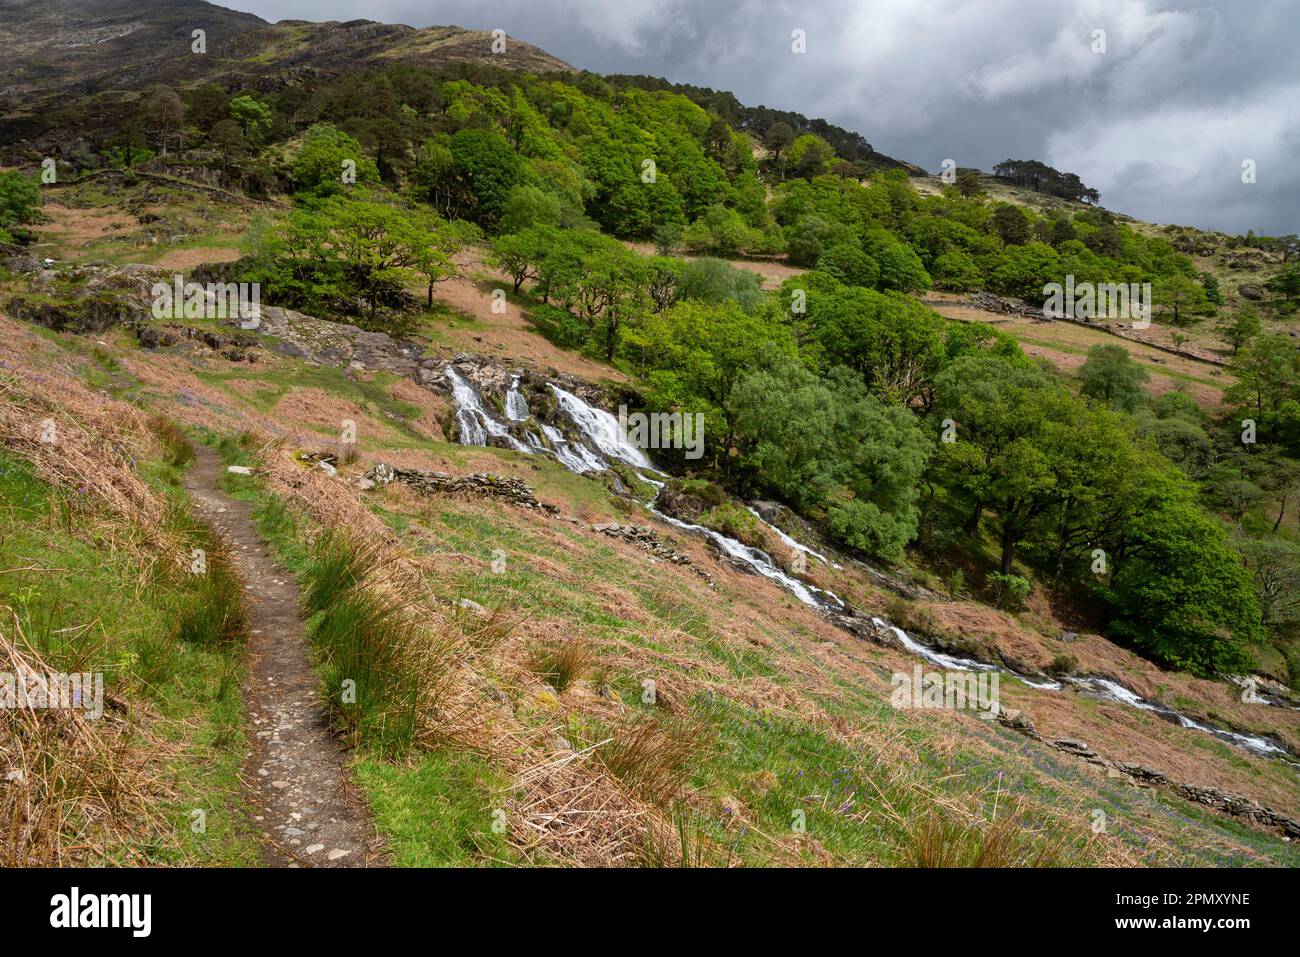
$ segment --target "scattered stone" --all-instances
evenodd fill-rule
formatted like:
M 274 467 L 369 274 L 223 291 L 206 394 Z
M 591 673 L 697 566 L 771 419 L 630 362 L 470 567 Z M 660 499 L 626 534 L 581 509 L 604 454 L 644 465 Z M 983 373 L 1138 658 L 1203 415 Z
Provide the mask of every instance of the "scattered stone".
M 717 586 L 709 574 L 694 564 L 690 556 L 676 550 L 667 544 L 648 526 L 623 525 L 618 523 L 595 523 L 590 526 L 592 531 L 621 539 L 652 554 L 656 558 L 678 565 L 690 567 L 704 578 L 712 588 Z
M 232 474 L 247 475 L 252 475 L 252 468 L 245 466 L 232 465 L 227 467 L 227 472 Z
M 467 493 L 501 499 L 518 506 L 543 511 L 549 514 L 558 515 L 560 510 L 555 506 L 542 503 L 537 500 L 531 487 L 519 479 L 490 473 L 474 473 L 458 477 L 439 472 L 403 469 L 381 464 L 368 471 L 365 476 L 380 486 L 397 480 L 429 494 Z
M 462 608 L 469 610 L 477 614 L 487 616 L 489 611 L 480 604 L 468 598 L 462 598 L 457 601 L 457 605 Z

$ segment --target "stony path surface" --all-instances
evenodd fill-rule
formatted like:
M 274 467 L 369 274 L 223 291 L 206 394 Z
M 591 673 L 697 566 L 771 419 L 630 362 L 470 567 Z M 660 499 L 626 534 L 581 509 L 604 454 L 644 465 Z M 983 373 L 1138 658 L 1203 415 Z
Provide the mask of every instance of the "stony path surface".
M 325 710 L 314 695 L 315 678 L 308 660 L 305 629 L 298 615 L 298 588 L 289 572 L 271 558 L 252 521 L 250 505 L 227 497 L 217 482 L 225 470 L 213 449 L 196 446 L 197 460 L 186 475 L 185 484 L 201 515 L 225 541 L 244 585 L 249 629 L 249 681 L 244 689 L 250 747 L 244 763 L 245 776 L 256 805 L 254 821 L 265 842 L 265 861 L 272 866 L 350 867 L 386 864 L 368 809 L 349 782 L 342 748 L 327 726 Z

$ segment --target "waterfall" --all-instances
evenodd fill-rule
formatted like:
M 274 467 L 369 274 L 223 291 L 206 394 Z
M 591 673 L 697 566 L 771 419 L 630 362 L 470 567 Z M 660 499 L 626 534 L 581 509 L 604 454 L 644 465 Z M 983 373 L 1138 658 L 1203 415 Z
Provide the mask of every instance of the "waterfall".
M 638 468 L 653 468 L 652 464 L 643 451 L 627 441 L 616 417 L 608 412 L 591 406 L 575 395 L 551 383 L 550 387 L 559 400 L 561 407 L 583 435 L 594 444 L 597 451 L 610 459 L 616 459 Z
M 540 427 L 551 444 L 551 450 L 563 465 L 571 471 L 579 473 L 602 470 L 608 467 L 608 463 L 581 442 L 571 442 L 555 427 L 545 424 Z
M 520 377 L 517 373 L 513 377 L 505 397 L 505 409 L 507 417 L 514 421 L 526 421 L 531 415 L 527 402 L 519 390 Z
M 678 528 L 708 537 L 729 556 L 747 565 L 761 575 L 778 583 L 805 604 L 816 609 L 832 607 L 837 609 L 845 607 L 843 602 L 832 593 L 807 584 L 785 573 L 764 552 L 703 526 L 691 524 L 662 513 L 651 504 L 646 507 L 662 520 Z
M 503 437 L 516 451 L 529 452 L 529 448 L 514 437 L 506 426 L 498 421 L 488 410 L 471 384 L 456 372 L 450 365 L 444 373 L 451 383 L 460 435 L 460 445 L 488 445 L 488 436 Z

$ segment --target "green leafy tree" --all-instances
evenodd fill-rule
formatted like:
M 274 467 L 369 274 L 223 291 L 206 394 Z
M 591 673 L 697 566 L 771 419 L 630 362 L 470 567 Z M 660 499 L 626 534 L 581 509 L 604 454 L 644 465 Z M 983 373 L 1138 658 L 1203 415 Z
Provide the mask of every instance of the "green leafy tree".
M 1261 322 L 1254 307 L 1248 304 L 1244 304 L 1226 318 L 1217 327 L 1220 336 L 1232 349 L 1232 355 L 1236 356 L 1242 347 L 1261 332 Z
M 875 288 L 880 280 L 881 266 L 863 251 L 860 245 L 853 243 L 841 243 L 822 252 L 818 260 L 817 268 L 832 275 L 847 285 Z
M 1300 397 L 1300 352 L 1287 336 L 1260 336 L 1241 350 L 1230 368 L 1238 380 L 1224 392 L 1226 401 L 1253 409 L 1257 416 L 1276 412 L 1289 400 Z
M 998 293 L 1019 298 L 1026 302 L 1040 304 L 1044 302 L 1044 288 L 1048 283 L 1061 281 L 1063 277 L 1060 257 L 1052 247 L 1041 243 L 1032 242 L 1006 248 L 997 264 L 993 268 L 988 281 L 989 287 Z
M 40 210 L 39 182 L 37 178 L 25 175 L 15 170 L 0 172 L 0 230 L 6 230 L 12 226 L 34 222 L 39 218 Z
M 969 509 L 966 531 L 974 533 L 986 509 L 999 519 L 1000 573 L 1012 574 L 1016 548 L 1036 524 L 1045 522 L 1060 498 L 1055 471 L 1060 464 L 1060 431 L 1077 411 L 1066 392 L 1038 369 L 1017 367 L 992 358 L 964 357 L 942 371 L 935 379 L 934 418 L 955 427 L 956 442 L 939 442 L 934 460 L 940 480 L 965 500 Z
M 784 168 L 781 161 L 781 153 L 788 148 L 795 142 L 796 136 L 795 130 L 788 124 L 782 121 L 778 121 L 770 126 L 764 134 L 764 146 L 771 152 L 774 166 L 780 171 Z
M 465 129 L 451 137 L 450 148 L 456 170 L 464 177 L 475 199 L 474 217 L 483 225 L 494 225 L 499 218 L 512 191 L 524 178 L 525 165 L 504 136 L 492 130 L 482 129 Z
M 503 206 L 500 228 L 503 233 L 514 233 L 536 225 L 549 226 L 559 226 L 561 218 L 561 204 L 558 196 L 544 191 L 535 186 L 523 185 L 512 189 Z
M 1210 305 L 1202 286 L 1181 272 L 1159 277 L 1154 285 L 1153 292 L 1157 317 L 1176 326 L 1183 326 L 1193 323 L 1210 309 Z
M 1207 301 L 1215 307 L 1219 307 L 1223 306 L 1225 302 L 1217 278 L 1212 274 L 1208 272 L 1202 272 L 1200 275 L 1200 281 L 1206 297 Z
M 1188 494 L 1173 483 L 1163 483 L 1147 490 L 1133 489 L 1132 493 L 1144 492 L 1141 508 L 1135 509 L 1123 527 L 1119 547 L 1112 552 L 1113 574 L 1102 592 L 1117 615 L 1111 625 L 1116 634 L 1131 641 L 1139 650 L 1165 665 L 1185 669 L 1201 675 L 1241 674 L 1251 666 L 1250 645 L 1263 639 L 1260 610 L 1250 575 L 1220 526 L 1196 506 Z
M 375 324 L 381 299 L 400 293 L 401 286 L 412 272 L 422 274 L 433 284 L 450 266 L 450 255 L 463 233 L 450 239 L 439 234 L 448 226 L 430 211 L 412 211 L 374 194 L 349 198 L 334 195 L 321 201 L 314 209 L 299 208 L 292 213 L 282 233 L 276 258 L 278 266 L 292 274 L 294 287 L 307 298 L 318 300 L 342 296 L 357 296 L 365 307 L 371 324 Z
M 1135 362 L 1129 352 L 1122 346 L 1111 344 L 1097 344 L 1090 349 L 1086 360 L 1079 373 L 1082 384 L 1081 394 L 1098 400 L 1117 411 L 1132 412 L 1146 396 L 1143 385 L 1149 378 L 1147 371 Z
M 760 308 L 763 302 L 760 276 L 750 271 L 736 268 L 726 261 L 710 257 L 702 257 L 683 264 L 678 274 L 676 285 L 676 299 L 691 299 L 718 305 L 729 300 L 738 303 L 747 312 L 752 314 Z
M 993 217 L 993 225 L 998 235 L 1006 246 L 1022 245 L 1030 241 L 1030 223 L 1028 217 L 1019 207 L 1006 203 L 998 205 L 995 209 Z
M 882 405 L 853 375 L 841 372 L 822 379 L 795 358 L 778 354 L 762 369 L 748 374 L 732 391 L 728 405 L 736 420 L 735 445 L 742 450 L 742 465 L 755 471 L 758 481 L 800 507 L 825 511 L 832 534 L 847 546 L 890 560 L 900 559 L 905 544 L 914 537 L 919 516 L 919 482 L 930 446 L 913 418 L 903 407 Z
M 492 261 L 509 275 L 513 283 L 513 291 L 517 294 L 525 281 L 540 279 L 542 262 L 562 241 L 562 233 L 551 227 L 540 225 L 529 227 L 519 232 L 500 235 L 491 240 Z
M 251 95 L 245 94 L 229 100 L 228 109 L 231 116 L 240 126 L 245 139 L 255 140 L 272 125 L 273 113 L 271 108 Z
M 1283 267 L 1269 282 L 1270 288 L 1283 296 L 1285 301 L 1289 303 L 1293 298 L 1300 297 L 1300 263 L 1292 263 Z
M 362 186 L 379 183 L 378 168 L 356 139 L 328 124 L 315 124 L 307 130 L 302 147 L 294 158 L 293 177 L 299 191 L 323 197 L 339 194 L 353 185 L 344 179 L 355 171 L 355 185 Z

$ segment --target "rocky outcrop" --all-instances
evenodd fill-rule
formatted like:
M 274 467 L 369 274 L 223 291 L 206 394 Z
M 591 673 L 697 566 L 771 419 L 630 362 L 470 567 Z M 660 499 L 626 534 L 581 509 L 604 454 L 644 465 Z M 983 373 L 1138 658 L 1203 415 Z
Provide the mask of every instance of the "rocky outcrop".
M 1031 317 L 1042 315 L 1041 307 L 1037 309 L 1017 300 L 1011 300 L 991 293 L 976 291 L 969 294 L 969 299 L 972 305 L 990 312 L 1007 315 Z
M 8 317 L 43 327 L 54 331 L 81 334 L 99 334 L 115 326 L 128 322 L 132 316 L 131 310 L 115 297 L 85 296 L 61 302 L 42 301 L 14 295 L 5 302 L 3 308 Z
M 173 347 L 179 344 L 189 343 L 200 344 L 208 349 L 219 353 L 228 360 L 253 362 L 257 360 L 256 352 L 261 346 L 256 337 L 243 333 L 225 334 L 174 324 L 146 324 L 136 327 L 137 340 L 142 348 L 153 350 Z
M 367 331 L 353 325 L 331 322 L 281 307 L 263 306 L 256 331 L 276 338 L 273 348 L 281 353 L 318 364 L 387 371 L 406 377 L 416 377 L 417 369 L 421 368 L 422 345 L 412 341 L 397 340 L 385 333 Z

